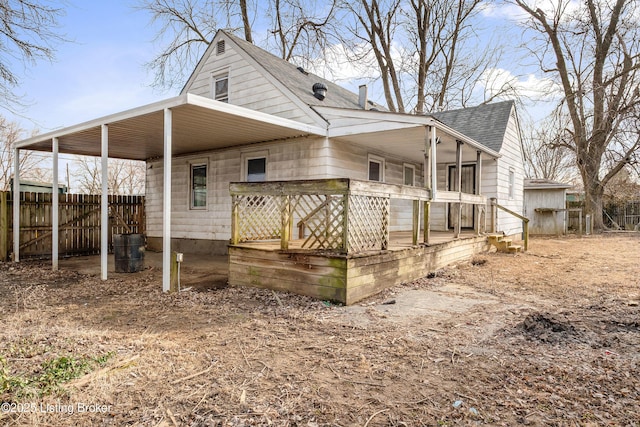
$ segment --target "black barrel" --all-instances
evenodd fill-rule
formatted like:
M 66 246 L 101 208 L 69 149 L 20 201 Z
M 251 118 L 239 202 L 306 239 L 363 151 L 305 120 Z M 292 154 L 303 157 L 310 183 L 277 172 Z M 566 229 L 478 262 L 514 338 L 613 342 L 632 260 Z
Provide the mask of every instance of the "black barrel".
M 144 266 L 145 243 L 143 234 L 115 234 L 113 237 L 115 264 L 115 271 L 119 273 L 129 273 L 141 271 Z

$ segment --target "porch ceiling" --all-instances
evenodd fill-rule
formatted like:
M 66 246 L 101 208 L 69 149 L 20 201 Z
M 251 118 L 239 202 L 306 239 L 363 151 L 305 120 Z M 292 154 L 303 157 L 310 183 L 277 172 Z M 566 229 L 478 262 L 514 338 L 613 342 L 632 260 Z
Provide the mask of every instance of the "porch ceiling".
M 404 159 L 422 163 L 424 159 L 425 141 L 427 137 L 424 125 L 411 125 L 403 128 L 341 136 L 336 139 L 343 142 L 356 144 L 372 149 L 393 154 Z M 462 162 L 475 162 L 477 158 L 477 151 L 480 150 L 490 157 L 499 157 L 499 154 L 465 137 L 450 134 L 441 129 L 437 129 L 437 137 L 440 141 L 437 146 L 437 163 L 456 163 L 456 141 L 461 139 L 464 143 L 462 149 Z
M 101 156 L 101 125 L 108 124 L 109 157 L 139 160 L 144 160 L 163 156 L 164 128 L 164 109 L 169 108 L 172 112 L 172 155 L 179 155 L 232 146 L 312 135 L 326 136 L 326 130 L 318 127 L 304 124 L 190 94 L 185 94 L 180 96 L 80 124 L 33 137 L 16 143 L 16 148 L 40 151 L 52 151 L 52 138 L 57 137 L 59 144 L 59 152 L 64 153 L 97 156 Z

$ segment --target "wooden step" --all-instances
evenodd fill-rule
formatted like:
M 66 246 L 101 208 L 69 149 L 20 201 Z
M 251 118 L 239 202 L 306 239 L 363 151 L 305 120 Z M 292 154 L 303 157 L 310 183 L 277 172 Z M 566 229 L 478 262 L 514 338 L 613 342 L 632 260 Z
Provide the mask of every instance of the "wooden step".
M 522 245 L 513 245 L 513 239 L 505 237 L 503 233 L 495 233 L 487 235 L 488 240 L 489 244 L 494 245 L 499 252 L 512 253 L 522 252 Z

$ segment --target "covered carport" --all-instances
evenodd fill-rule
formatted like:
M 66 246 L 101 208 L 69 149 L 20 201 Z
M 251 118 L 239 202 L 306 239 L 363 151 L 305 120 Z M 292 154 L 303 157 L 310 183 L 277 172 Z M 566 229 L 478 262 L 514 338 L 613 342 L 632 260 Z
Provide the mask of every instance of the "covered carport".
M 107 240 L 108 208 L 107 196 L 108 192 L 108 158 L 115 158 L 145 161 L 156 158 L 163 158 L 162 267 L 162 281 L 163 291 L 169 291 L 170 282 L 171 240 L 171 165 L 173 156 L 248 144 L 314 135 L 326 137 L 326 129 L 282 118 L 191 94 L 184 94 L 176 97 L 29 138 L 18 142 L 14 146 L 14 193 L 19 195 L 19 162 L 21 150 L 30 150 L 51 152 L 53 159 L 53 189 L 58 187 L 58 153 L 95 156 L 101 158 L 102 183 L 101 214 L 101 279 L 107 280 L 107 266 L 108 244 Z M 58 201 L 54 196 L 52 210 L 53 237 L 51 253 L 53 270 L 58 270 L 58 232 L 59 228 Z M 20 260 L 20 241 L 19 227 L 13 227 L 13 258 L 16 263 Z M 19 202 L 15 202 L 13 208 L 14 217 L 19 217 Z

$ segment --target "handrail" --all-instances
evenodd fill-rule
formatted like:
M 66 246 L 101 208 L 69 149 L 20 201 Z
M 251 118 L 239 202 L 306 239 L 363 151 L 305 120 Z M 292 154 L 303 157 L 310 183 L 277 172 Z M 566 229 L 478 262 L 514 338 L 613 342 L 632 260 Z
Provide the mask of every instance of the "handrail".
M 523 221 L 524 247 L 524 251 L 528 251 L 529 231 L 529 223 L 530 219 L 519 214 L 503 206 L 498 204 L 496 198 L 491 198 L 491 204 L 497 208 L 502 210 L 507 213 L 520 219 Z

